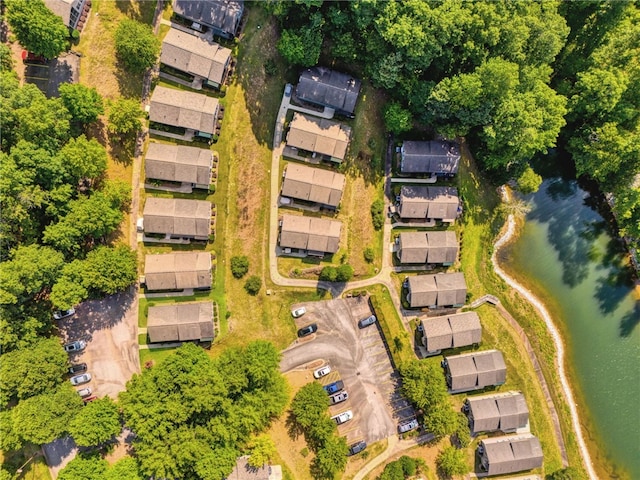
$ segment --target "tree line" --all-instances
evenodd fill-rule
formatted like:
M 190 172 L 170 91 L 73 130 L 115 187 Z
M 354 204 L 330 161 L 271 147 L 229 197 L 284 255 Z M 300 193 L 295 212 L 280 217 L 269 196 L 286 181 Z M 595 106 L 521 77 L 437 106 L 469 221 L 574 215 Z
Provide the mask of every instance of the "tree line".
M 311 67 L 321 62 L 369 79 L 373 85 L 388 92 L 389 101 L 383 112 L 387 130 L 400 135 L 413 129 L 426 129 L 450 138 L 465 136 L 481 165 L 499 182 L 514 178 L 528 190 L 537 189 L 542 179 L 532 171 L 531 161 L 556 147 L 568 151 L 579 175 L 596 180 L 602 190 L 615 196 L 614 208 L 622 235 L 640 236 L 640 129 L 639 124 L 640 74 L 637 60 L 639 53 L 640 12 L 636 2 L 511 2 L 507 1 L 473 2 L 407 0 L 335 2 L 316 0 L 287 1 L 271 0 L 264 6 L 279 19 L 281 34 L 277 47 L 281 55 L 294 67 Z

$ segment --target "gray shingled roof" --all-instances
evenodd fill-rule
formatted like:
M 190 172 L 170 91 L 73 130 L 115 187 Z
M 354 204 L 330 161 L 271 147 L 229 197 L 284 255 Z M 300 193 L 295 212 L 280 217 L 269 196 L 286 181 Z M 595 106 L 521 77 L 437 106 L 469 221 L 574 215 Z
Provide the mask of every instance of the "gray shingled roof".
M 409 174 L 416 173 L 453 174 L 457 173 L 460 159 L 460 150 L 458 145 L 454 142 L 442 141 L 404 141 L 401 150 L 400 172 Z
M 459 272 L 453 273 L 418 275 L 408 277 L 408 288 L 410 295 L 410 307 L 422 307 L 435 306 L 439 307 L 455 305 L 464 305 L 466 298 L 467 288 L 463 273 Z
M 493 385 L 499 385 L 505 383 L 506 379 L 506 367 L 502 353 L 497 350 L 485 350 L 487 351 L 476 352 L 454 356 L 445 357 L 446 362 L 447 378 L 450 389 L 454 391 L 462 390 L 481 389 Z
M 203 25 L 214 27 L 222 31 L 235 35 L 244 9 L 244 0 L 173 0 L 173 9 L 175 13 L 183 17 L 199 23 Z
M 158 86 L 154 90 L 150 102 L 149 119 L 154 122 L 190 129 L 211 134 L 215 132 L 218 110 L 218 100 L 203 94 Z
M 175 236 L 194 237 L 207 237 L 211 230 L 211 212 L 212 206 L 211 202 L 206 201 L 182 199 L 147 197 L 143 213 L 145 233 L 168 234 Z
M 214 337 L 213 314 L 213 302 L 198 302 L 196 303 L 182 303 L 149 307 L 147 326 L 147 332 L 150 343 L 185 341 L 212 341 Z
M 44 0 L 46 7 L 51 10 L 54 14 L 58 16 L 62 19 L 65 26 L 69 26 L 70 21 L 71 7 L 74 0 Z
M 427 351 L 431 352 L 444 349 L 461 347 L 480 343 L 481 339 L 481 327 L 478 315 L 474 312 L 464 312 L 459 314 L 426 318 L 422 320 L 423 332 L 423 340 Z
M 212 261 L 211 254 L 207 252 L 183 252 L 179 253 L 145 255 L 145 282 L 147 289 L 152 291 L 167 290 L 180 290 L 190 288 L 210 288 L 212 284 Z
M 454 263 L 458 254 L 459 246 L 456 235 L 454 231 L 431 231 L 429 232 L 404 232 L 399 234 L 398 252 L 398 256 L 401 263 L 410 264 L 427 263 L 431 264 L 448 263 Z
M 293 248 L 311 251 L 334 253 L 339 249 L 340 236 L 341 232 L 341 222 L 313 217 L 290 215 L 283 215 L 281 222 L 281 230 L 279 244 L 282 248 Z
M 160 62 L 178 70 L 205 78 L 219 84 L 223 82 L 231 54 L 231 50 L 197 36 L 171 28 L 163 40 Z
M 481 458 L 481 463 L 485 468 L 488 475 L 496 475 L 512 473 L 541 467 L 543 463 L 543 452 L 538 438 L 532 435 L 521 435 L 523 436 L 503 437 L 499 437 L 482 440 L 480 444 L 484 448 Z
M 339 206 L 345 183 L 345 175 L 333 171 L 309 167 L 294 163 L 289 163 L 286 168 L 282 188 L 282 196 L 291 197 L 334 207 Z
M 414 219 L 430 219 L 452 221 L 456 219 L 458 214 L 459 201 L 457 189 L 453 187 L 413 186 L 404 186 L 401 188 L 400 199 L 399 214 L 401 218 Z
M 345 158 L 351 134 L 351 128 L 345 125 L 326 119 L 314 117 L 296 112 L 290 124 L 290 128 L 287 137 L 287 146 L 294 147 L 311 152 L 315 152 L 341 160 Z
M 301 100 L 329 107 L 349 114 L 353 114 L 361 86 L 360 80 L 356 79 L 349 75 L 342 73 L 323 67 L 313 67 L 302 72 L 296 90 L 296 95 Z
M 501 430 L 502 432 L 512 431 L 526 426 L 529 420 L 529 413 L 525 398 L 520 392 L 507 392 L 505 393 L 488 395 L 477 397 L 469 397 L 467 400 L 469 408 L 469 417 L 472 425 L 471 430 L 472 434 L 476 434 L 480 432 L 489 432 Z
M 199 184 L 210 184 L 213 159 L 211 150 L 188 146 L 156 143 L 150 142 L 145 158 L 145 178 Z

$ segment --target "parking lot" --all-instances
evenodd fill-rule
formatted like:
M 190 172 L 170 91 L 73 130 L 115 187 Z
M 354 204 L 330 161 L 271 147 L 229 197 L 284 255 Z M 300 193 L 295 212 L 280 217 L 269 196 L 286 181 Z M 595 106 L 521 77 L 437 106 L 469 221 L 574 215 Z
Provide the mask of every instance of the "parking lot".
M 392 366 L 389 355 L 377 323 L 362 329 L 358 328 L 357 321 L 372 314 L 368 300 L 364 297 L 357 297 L 294 305 L 294 309 L 303 305 L 308 312 L 295 321 L 297 329 L 315 322 L 319 328 L 314 334 L 298 340 L 284 352 L 280 367 L 283 372 L 300 369 L 312 371 L 326 364 L 330 365 L 332 372 L 319 380 L 324 386 L 340 379 L 344 382 L 344 389 L 350 395 L 346 401 L 329 407 L 331 417 L 347 410 L 352 410 L 355 418 L 338 427 L 339 433 L 346 437 L 348 445 L 360 440 L 372 443 L 397 433 L 397 425 L 415 416 L 414 410 L 399 393 L 399 378 Z
M 115 399 L 120 391 L 124 390 L 126 383 L 134 373 L 140 373 L 138 342 L 136 334 L 137 330 L 138 300 L 133 288 L 126 292 L 120 294 L 109 296 L 104 299 L 87 301 L 77 306 L 75 315 L 56 322 L 65 343 L 77 340 L 84 340 L 87 344 L 86 349 L 78 353 L 69 355 L 69 361 L 74 364 L 83 362 L 87 364 L 87 372 L 93 376 L 89 383 L 76 387 L 76 389 L 89 387 L 94 395 L 100 397 L 109 396 Z
M 60 84 L 65 83 L 78 83 L 79 79 L 79 71 L 80 59 L 78 55 L 71 53 L 63 53 L 58 58 L 41 62 L 30 62 L 28 59 L 25 65 L 25 81 L 35 85 L 49 98 L 58 96 L 58 89 Z

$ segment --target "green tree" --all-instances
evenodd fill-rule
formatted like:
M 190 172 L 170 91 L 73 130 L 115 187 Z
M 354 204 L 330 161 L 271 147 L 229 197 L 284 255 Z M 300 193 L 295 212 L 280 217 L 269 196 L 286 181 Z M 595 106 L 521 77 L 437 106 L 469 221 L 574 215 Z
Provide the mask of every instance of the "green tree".
M 30 347 L 17 350 L 3 354 L 0 364 L 0 404 L 5 405 L 11 400 L 21 400 L 52 391 L 62 382 L 62 376 L 66 373 L 68 360 L 66 352 L 62 348 L 57 338 L 41 338 Z
M 247 256 L 233 256 L 231 259 L 231 268 L 232 274 L 235 278 L 239 279 L 243 277 L 247 273 L 249 269 L 249 261 Z
M 426 411 L 423 417 L 423 421 L 424 429 L 432 434 L 437 438 L 441 438 L 455 432 L 457 424 L 457 417 L 451 406 L 448 402 L 442 402 Z
M 9 46 L 3 43 L 0 46 L 0 71 L 11 71 L 14 67 L 14 63 L 11 50 Z
M 58 152 L 58 158 L 61 165 L 63 165 L 67 173 L 67 181 L 72 184 L 76 184 L 83 179 L 94 179 L 101 176 L 106 170 L 107 166 L 107 154 L 105 148 L 94 139 L 87 140 L 83 134 L 77 138 L 73 138 Z
M 104 480 L 108 467 L 108 462 L 96 454 L 87 456 L 79 455 L 66 465 L 60 472 L 57 479 L 64 480 Z
M 248 460 L 249 465 L 255 468 L 260 468 L 271 461 L 277 454 L 277 450 L 274 442 L 271 437 L 265 434 L 263 434 L 255 437 L 248 445 L 250 449 L 250 456 Z
M 126 457 L 116 462 L 116 463 L 109 467 L 104 476 L 104 480 L 143 480 L 143 478 L 140 474 L 138 465 L 135 459 L 131 457 Z
M 319 59 L 323 40 L 322 28 L 324 21 L 321 13 L 317 12 L 311 14 L 309 24 L 299 29 L 284 29 L 278 42 L 277 47 L 279 52 L 288 63 L 304 67 L 310 67 L 316 65 Z
M 30 52 L 51 59 L 56 57 L 67 48 L 69 33 L 61 18 L 48 9 L 42 0 L 6 0 L 6 17 L 13 32 L 21 45 Z
M 160 51 L 160 40 L 155 36 L 151 27 L 131 19 L 126 19 L 118 23 L 114 36 L 116 53 L 119 59 L 127 69 L 133 72 L 142 72 L 147 69 L 152 67 L 156 62 Z
M 291 404 L 291 411 L 296 421 L 304 430 L 312 427 L 319 417 L 327 414 L 327 394 L 319 383 L 313 382 L 304 385 L 296 394 Z
M 438 455 L 436 459 L 436 464 L 439 471 L 443 477 L 448 478 L 457 477 L 465 474 L 469 471 L 469 467 L 466 462 L 464 452 L 451 446 L 444 448 Z
M 408 110 L 402 107 L 400 103 L 395 101 L 388 104 L 385 108 L 383 114 L 386 130 L 395 134 L 399 134 L 411 130 L 413 121 L 411 112 Z
M 335 435 L 328 438 L 324 443 L 321 448 L 316 451 L 316 456 L 312 462 L 311 469 L 315 479 L 334 479 L 340 473 L 344 471 L 347 461 L 347 453 L 348 449 L 345 438 Z
M 319 278 L 321 281 L 327 281 L 332 282 L 337 281 L 337 277 L 338 273 L 336 267 L 330 265 L 328 266 L 323 267 L 320 273 Z
M 17 140 L 21 139 L 43 148 L 51 153 L 55 153 L 62 145 L 68 141 L 70 133 L 70 115 L 60 98 L 47 99 L 33 84 L 27 84 L 20 89 L 24 97 L 17 102 L 17 107 L 13 113 L 15 123 L 10 134 Z M 20 105 L 20 101 L 27 101 L 27 105 Z
M 545 480 L 577 480 L 582 478 L 580 471 L 574 467 L 569 467 L 556 471 L 550 474 L 546 475 Z
M 628 236 L 636 239 L 640 238 L 640 187 L 634 188 L 621 188 L 616 195 L 613 210 L 615 214 L 621 236 Z
M 467 416 L 460 412 L 459 411 L 456 415 L 455 429 L 453 433 L 454 438 L 451 443 L 455 442 L 459 448 L 466 448 L 471 442 L 471 438 L 468 419 Z
M 14 428 L 12 419 L 13 411 L 9 409 L 2 409 L 0 412 L 0 450 L 7 452 L 18 450 L 22 447 L 23 443 L 18 431 Z
M 353 278 L 354 272 L 353 268 L 348 264 L 343 264 L 337 267 L 336 281 L 341 282 L 347 282 Z
M 123 136 L 136 133 L 142 128 L 141 120 L 143 113 L 137 100 L 120 98 L 109 104 L 108 120 L 108 124 L 107 128 L 110 133 Z
M 83 125 L 91 123 L 96 121 L 100 115 L 104 114 L 104 103 L 102 98 L 95 88 L 79 84 L 63 83 L 59 88 L 60 97 L 71 116 L 72 121 Z
M 384 223 L 384 201 L 381 199 L 376 199 L 372 204 L 370 210 L 371 212 L 373 225 L 375 230 L 379 230 L 383 227 Z
M 69 432 L 74 439 L 77 445 L 83 447 L 96 446 L 108 441 L 120 433 L 122 428 L 120 423 L 118 407 L 110 397 L 106 397 L 90 402 L 74 417 L 69 426 Z
M 522 173 L 518 176 L 517 181 L 518 190 L 524 194 L 528 194 L 536 192 L 539 188 L 542 183 L 542 177 L 535 172 L 529 165 L 526 165 Z
M 378 480 L 403 480 L 415 476 L 421 466 L 419 459 L 415 459 L 404 455 L 397 460 L 389 463 L 385 467 L 382 473 L 378 478 Z
M 252 275 L 246 280 L 244 287 L 248 294 L 253 295 L 253 296 L 257 295 L 260 290 L 262 286 L 262 281 L 260 277 L 256 275 Z
M 421 362 L 414 360 L 401 365 L 399 369 L 402 380 L 402 391 L 405 396 L 420 409 L 426 412 L 440 405 L 448 402 L 448 397 L 446 384 L 439 366 L 436 362 L 430 361 Z

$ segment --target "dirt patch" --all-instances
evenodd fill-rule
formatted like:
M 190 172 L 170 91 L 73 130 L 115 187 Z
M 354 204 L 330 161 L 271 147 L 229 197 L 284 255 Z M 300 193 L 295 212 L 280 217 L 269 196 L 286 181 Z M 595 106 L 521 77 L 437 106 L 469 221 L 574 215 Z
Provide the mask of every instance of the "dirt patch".
M 426 462 L 428 468 L 428 472 L 422 472 L 422 476 L 416 478 L 423 478 L 431 480 L 436 480 L 438 477 L 435 472 L 436 472 L 435 460 L 442 447 L 438 444 L 427 444 L 425 445 L 421 445 L 394 455 L 388 459 L 386 463 L 377 467 L 364 478 L 367 480 L 372 480 L 377 478 L 381 474 L 384 469 L 385 465 L 399 459 L 402 455 L 421 459 Z

